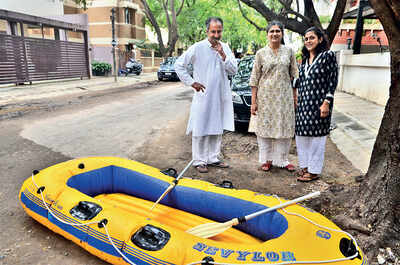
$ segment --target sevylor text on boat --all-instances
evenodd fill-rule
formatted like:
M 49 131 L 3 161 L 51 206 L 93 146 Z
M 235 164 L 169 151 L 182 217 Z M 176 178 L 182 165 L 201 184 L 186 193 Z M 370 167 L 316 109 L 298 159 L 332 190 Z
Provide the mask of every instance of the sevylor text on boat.
M 276 196 L 265 195 L 246 190 L 226 188 L 199 180 L 184 178 L 168 193 L 151 212 L 150 208 L 175 178 L 162 173 L 159 169 L 130 160 L 112 157 L 91 157 L 67 161 L 36 172 L 24 182 L 19 195 L 22 205 L 27 213 L 45 226 L 71 240 L 91 253 L 112 264 L 159 265 L 186 264 L 294 264 L 333 263 L 347 265 L 364 265 L 368 262 L 352 236 L 339 229 L 336 225 L 320 214 L 297 204 L 263 214 L 227 230 L 211 238 L 202 238 L 186 232 L 189 229 L 210 222 L 223 222 L 281 204 L 286 201 Z

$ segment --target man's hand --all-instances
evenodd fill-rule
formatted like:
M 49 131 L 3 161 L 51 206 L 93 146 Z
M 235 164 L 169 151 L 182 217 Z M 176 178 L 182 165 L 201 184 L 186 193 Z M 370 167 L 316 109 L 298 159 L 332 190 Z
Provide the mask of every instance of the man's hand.
M 206 88 L 201 84 L 197 82 L 194 82 L 191 86 L 198 92 L 204 92 L 204 91 Z
M 212 43 L 212 48 L 217 51 L 220 55 L 222 58 L 224 62 L 226 58 L 226 57 L 225 53 L 224 53 L 222 45 L 218 40 L 214 40 Z

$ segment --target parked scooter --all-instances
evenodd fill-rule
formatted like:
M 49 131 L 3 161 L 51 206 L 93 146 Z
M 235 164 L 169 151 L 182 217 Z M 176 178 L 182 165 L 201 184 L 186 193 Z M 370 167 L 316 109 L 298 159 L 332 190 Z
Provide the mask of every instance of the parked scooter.
M 139 62 L 132 58 L 130 58 L 126 64 L 125 66 L 126 68 L 125 70 L 121 70 L 122 73 L 126 75 L 124 76 L 128 76 L 128 74 L 133 73 L 137 75 L 140 75 L 142 71 L 143 67 L 143 64 L 139 63 Z

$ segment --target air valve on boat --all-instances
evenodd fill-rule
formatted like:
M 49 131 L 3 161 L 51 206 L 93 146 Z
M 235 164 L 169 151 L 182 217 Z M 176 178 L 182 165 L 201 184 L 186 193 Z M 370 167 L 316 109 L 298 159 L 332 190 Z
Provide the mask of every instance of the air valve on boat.
M 166 245 L 170 238 L 170 233 L 162 229 L 148 224 L 148 225 L 145 226 L 141 228 L 132 236 L 131 241 L 137 246 L 143 249 L 151 251 L 155 251 L 160 250 Z
M 339 248 L 342 254 L 346 257 L 354 256 L 354 255 L 358 253 L 357 259 L 361 259 L 361 257 L 353 241 L 346 238 L 342 238 L 340 241 Z
M 176 178 L 178 174 L 177 173 L 176 169 L 172 168 L 168 168 L 168 169 L 160 171 L 162 173 L 169 176 Z
M 77 205 L 70 210 L 70 214 L 74 217 L 80 220 L 84 221 L 93 219 L 102 209 L 103 208 L 99 205 L 95 203 L 86 201 L 80 201 Z
M 234 187 L 232 182 L 227 180 L 223 180 L 222 183 L 219 184 L 219 186 L 224 188 L 233 189 Z

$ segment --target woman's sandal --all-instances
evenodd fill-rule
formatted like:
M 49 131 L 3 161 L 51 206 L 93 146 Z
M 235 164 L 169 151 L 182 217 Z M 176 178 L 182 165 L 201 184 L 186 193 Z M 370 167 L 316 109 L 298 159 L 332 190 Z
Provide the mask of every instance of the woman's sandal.
M 270 170 L 272 166 L 272 163 L 270 162 L 265 162 L 267 163 L 263 163 L 260 167 L 259 170 L 265 171 L 266 172 Z
M 296 167 L 294 165 L 290 164 L 286 165 L 285 167 L 282 167 L 290 172 L 292 172 L 296 170 Z
M 304 182 L 309 182 L 319 179 L 319 175 L 318 174 L 314 174 L 307 172 L 305 173 L 301 176 L 297 177 L 297 181 Z

